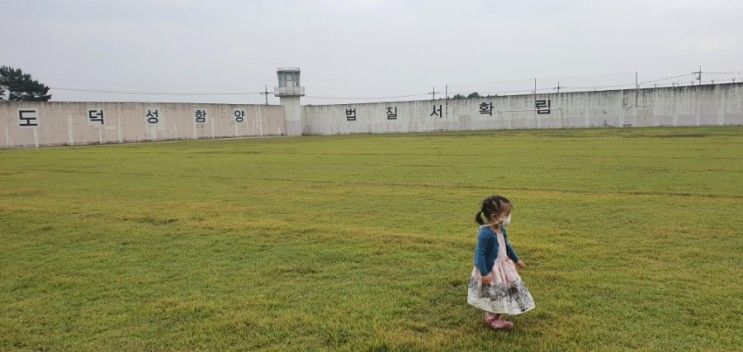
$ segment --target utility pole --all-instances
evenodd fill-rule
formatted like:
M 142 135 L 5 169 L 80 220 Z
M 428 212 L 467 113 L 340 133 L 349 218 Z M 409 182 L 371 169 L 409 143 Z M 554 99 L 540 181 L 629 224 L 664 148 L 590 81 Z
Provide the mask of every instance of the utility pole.
M 635 75 L 635 107 L 637 110 L 639 99 L 639 84 L 638 73 L 636 70 Z
M 267 85 L 264 85 L 265 104 L 266 105 L 268 105 L 268 95 L 269 93 L 267 89 Z
M 435 100 L 435 95 L 436 93 L 435 88 L 435 84 L 432 88 L 432 90 L 429 94 L 433 95 L 432 96 L 432 100 L 436 101 Z
M 448 84 L 445 84 L 445 113 L 448 117 Z
M 702 83 L 702 69 L 700 64 L 699 69 L 700 70 L 694 73 L 697 73 L 697 79 L 700 86 Z
M 560 83 L 558 80 L 556 90 L 557 94 L 559 94 L 560 90 Z
M 538 123 L 537 117 L 538 111 L 536 108 L 537 94 L 537 78 L 535 78 L 534 81 L 534 99 L 532 107 L 535 109 L 534 112 L 535 123 L 539 124 Z
M 635 75 L 635 85 L 636 89 L 639 89 L 639 82 L 638 77 L 638 73 L 636 70 Z

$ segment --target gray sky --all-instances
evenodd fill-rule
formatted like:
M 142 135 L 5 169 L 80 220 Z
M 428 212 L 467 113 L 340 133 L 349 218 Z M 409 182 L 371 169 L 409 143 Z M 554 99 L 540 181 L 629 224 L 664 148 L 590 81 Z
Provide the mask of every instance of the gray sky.
M 311 1 L 156 0 L 140 1 L 68 0 L 64 1 L 0 0 L 0 29 L 4 35 L 0 49 L 0 64 L 18 67 L 51 87 L 147 92 L 255 92 L 276 85 L 275 69 L 280 66 L 300 66 L 308 97 L 371 97 L 424 94 L 434 86 L 442 91 L 448 83 L 450 92 L 528 90 L 536 77 L 544 90 L 559 81 L 562 85 L 621 84 L 634 81 L 634 71 L 639 71 L 642 80 L 690 72 L 701 65 L 704 71 L 743 71 L 743 1 L 708 0 L 704 1 L 498 1 L 385 1 L 363 0 Z M 53 90 L 53 100 L 108 100 L 226 102 L 260 103 L 264 98 L 259 95 L 229 96 L 166 96 L 110 94 Z M 306 97 L 305 103 L 335 103 L 345 101 Z M 268 102 L 277 103 L 272 95 Z

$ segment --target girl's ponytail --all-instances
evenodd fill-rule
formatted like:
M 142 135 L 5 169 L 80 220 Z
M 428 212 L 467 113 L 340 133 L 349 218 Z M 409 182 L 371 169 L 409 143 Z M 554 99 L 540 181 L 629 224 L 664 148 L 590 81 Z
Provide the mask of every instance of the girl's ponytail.
M 485 222 L 482 218 L 482 210 L 476 213 L 475 220 L 479 225 L 484 225 L 485 223 Z

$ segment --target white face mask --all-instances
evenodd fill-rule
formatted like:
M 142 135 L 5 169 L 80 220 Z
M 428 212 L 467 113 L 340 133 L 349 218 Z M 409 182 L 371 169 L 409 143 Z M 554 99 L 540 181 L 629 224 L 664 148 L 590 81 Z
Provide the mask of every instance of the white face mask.
M 509 214 L 509 216 L 507 218 L 503 220 L 502 225 L 509 225 L 511 222 L 511 214 Z

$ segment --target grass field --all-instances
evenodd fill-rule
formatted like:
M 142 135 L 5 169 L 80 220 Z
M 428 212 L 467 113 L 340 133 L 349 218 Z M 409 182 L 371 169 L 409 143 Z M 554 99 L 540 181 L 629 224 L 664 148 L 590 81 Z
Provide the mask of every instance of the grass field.
M 741 351 L 743 340 L 743 127 L 526 131 L 192 141 L 0 151 L 0 350 L 60 351 L 252 350 L 439 351 Z M 505 195 L 516 203 L 509 238 L 528 267 L 520 272 L 537 302 L 536 310 L 514 318 L 515 331 L 495 332 L 485 329 L 479 312 L 465 303 L 475 237 L 474 215 L 482 198 L 495 192 Z

